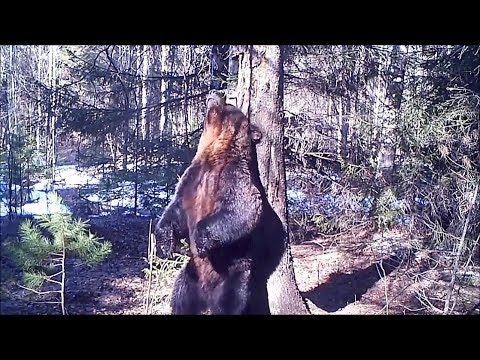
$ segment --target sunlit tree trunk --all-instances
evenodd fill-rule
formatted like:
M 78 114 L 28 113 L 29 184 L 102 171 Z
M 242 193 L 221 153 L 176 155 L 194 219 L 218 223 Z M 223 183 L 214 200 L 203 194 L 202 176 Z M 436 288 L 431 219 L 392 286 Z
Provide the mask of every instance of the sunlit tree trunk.
M 337 109 L 338 114 L 337 131 L 337 154 L 343 159 L 345 159 L 347 154 L 347 146 L 348 142 L 347 140 L 349 127 L 348 120 L 348 113 L 345 113 L 344 108 L 344 104 L 346 100 L 340 97 L 338 102 Z
M 38 83 L 42 83 L 42 46 L 38 45 L 37 48 L 37 79 Z M 37 124 L 41 124 L 43 115 L 42 109 L 41 98 L 41 94 L 40 87 L 37 87 L 36 95 L 37 105 Z M 41 141 L 40 135 L 41 127 L 37 125 L 36 130 L 36 145 L 37 151 L 40 151 Z
M 145 130 L 144 126 L 146 121 L 145 116 L 146 113 L 143 105 L 146 104 L 146 95 L 145 76 L 143 72 L 143 67 L 142 60 L 144 60 L 145 46 L 135 46 L 135 56 L 133 62 L 133 66 L 137 79 L 140 78 L 138 91 L 134 94 L 136 113 L 134 136 L 134 165 L 134 209 L 134 214 L 138 216 L 138 193 L 139 177 L 138 166 L 140 153 L 142 149 L 140 145 L 144 138 Z
M 169 73 L 170 68 L 169 63 L 171 45 L 161 45 L 161 56 L 160 65 L 161 73 L 164 77 L 161 81 L 161 90 L 160 88 L 161 96 L 161 103 L 165 103 L 170 99 L 169 92 L 170 87 L 169 84 L 170 81 L 165 78 Z M 172 129 L 169 127 L 168 110 L 166 104 L 160 108 L 160 130 L 162 137 L 172 135 L 168 129 Z
M 7 59 L 8 66 L 6 68 L 6 73 L 3 82 L 6 104 L 6 133 L 7 137 L 6 141 L 7 145 L 7 153 L 8 199 L 8 210 L 9 218 L 11 221 L 13 214 L 13 205 L 16 194 L 16 188 L 13 183 L 14 171 L 13 171 L 15 164 L 13 144 L 14 139 L 15 123 L 16 123 L 15 116 L 15 76 L 14 72 L 15 64 L 15 57 L 16 47 L 11 44 L 8 48 Z
M 149 65 L 149 47 L 144 45 L 141 48 L 141 61 L 141 79 L 140 83 L 141 89 L 141 137 L 143 141 L 149 139 L 149 135 L 150 131 L 149 124 L 147 120 L 148 92 L 148 83 L 147 81 Z
M 188 99 L 190 87 L 189 86 L 189 80 L 188 76 L 189 71 L 190 55 L 189 49 L 185 48 L 184 50 L 183 59 L 183 92 L 184 96 L 183 101 L 183 109 L 184 135 L 184 143 L 185 147 L 189 147 L 189 126 Z
M 55 146 L 56 120 L 56 114 L 57 78 L 57 53 L 58 51 L 57 46 L 49 46 L 48 59 L 48 69 L 47 74 L 49 93 L 49 98 L 47 112 L 47 140 L 46 144 L 47 164 L 51 173 L 52 180 L 56 179 L 55 178 L 56 152 Z
M 272 314 L 307 314 L 308 311 L 297 287 L 293 266 L 293 261 L 289 245 L 287 216 L 285 168 L 283 154 L 283 73 L 282 52 L 280 46 L 248 46 L 240 56 L 238 91 L 238 105 L 245 114 L 250 117 L 251 122 L 259 127 L 263 135 L 262 140 L 257 148 L 260 177 L 270 203 L 272 207 L 282 222 L 284 229 L 285 250 L 277 267 L 269 279 L 267 285 L 269 306 Z
M 161 86 L 164 80 L 156 78 L 161 76 L 161 45 L 151 45 L 151 57 L 149 74 L 152 78 L 149 84 L 148 103 L 156 106 L 147 113 L 147 121 L 150 125 L 149 126 L 151 133 L 151 139 L 159 138 L 160 134 L 160 119 L 161 107 L 158 105 L 161 101 Z
M 382 178 L 387 184 L 391 184 L 393 171 L 395 153 L 396 139 L 396 131 L 398 127 L 398 118 L 403 97 L 404 80 L 406 61 L 406 55 L 401 51 L 400 46 L 396 45 L 392 48 L 386 75 L 385 98 L 385 104 L 384 108 L 381 135 L 377 163 L 377 178 Z
M 122 166 L 122 170 L 125 171 L 127 170 L 128 158 L 128 146 L 130 141 L 129 137 L 130 131 L 129 121 L 128 119 L 123 122 L 122 126 L 123 138 L 123 146 L 122 153 L 123 151 Z M 131 69 L 131 59 L 130 46 L 124 45 L 119 47 L 119 58 L 118 62 L 120 63 L 122 71 L 129 70 Z M 124 110 L 128 111 L 130 107 L 130 97 L 127 89 L 123 85 Z M 121 79 L 122 74 L 119 78 Z

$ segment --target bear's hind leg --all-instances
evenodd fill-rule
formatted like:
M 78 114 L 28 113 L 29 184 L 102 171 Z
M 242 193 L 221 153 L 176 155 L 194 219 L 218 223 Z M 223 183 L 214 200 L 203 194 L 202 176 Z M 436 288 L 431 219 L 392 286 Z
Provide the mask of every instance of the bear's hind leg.
M 245 270 L 243 271 L 238 271 L 228 276 L 222 285 L 217 291 L 215 298 L 214 304 L 212 307 L 212 314 L 219 315 L 242 315 L 246 310 L 250 294 L 249 284 L 250 270 Z
M 172 306 L 172 315 L 197 315 L 202 313 L 205 308 L 205 301 L 200 295 L 199 287 L 197 278 L 189 271 L 190 264 L 187 264 L 186 268 L 182 269 L 175 282 L 172 294 L 171 306 Z

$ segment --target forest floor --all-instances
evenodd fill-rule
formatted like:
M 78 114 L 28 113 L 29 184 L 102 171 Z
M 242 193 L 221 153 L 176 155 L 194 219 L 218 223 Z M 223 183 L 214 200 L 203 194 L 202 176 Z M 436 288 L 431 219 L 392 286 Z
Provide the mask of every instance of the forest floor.
M 359 230 L 354 234 L 346 234 L 342 236 L 326 236 L 298 245 L 292 245 L 295 273 L 299 287 L 313 314 L 434 314 L 443 309 L 447 286 L 451 278 L 451 257 L 436 258 L 434 253 L 426 250 L 415 250 L 417 243 L 397 231 L 381 234 L 373 234 L 366 230 Z M 92 231 L 112 243 L 112 252 L 104 262 L 92 268 L 83 266 L 73 260 L 67 261 L 65 298 L 66 308 L 69 314 L 144 314 L 147 289 L 147 280 L 143 270 L 148 267 L 147 258 L 149 219 L 123 215 L 92 218 L 90 222 Z M 7 218 L 1 218 L 1 237 L 2 241 L 0 269 L 1 273 L 0 314 L 59 314 L 60 306 L 38 302 L 53 300 L 46 295 L 41 299 L 18 286 L 19 273 L 9 258 L 4 248 L 4 239 L 16 233 L 18 224 L 7 224 Z M 455 314 L 480 314 L 480 310 L 477 305 L 480 300 L 480 269 L 471 268 L 468 272 L 459 274 L 460 289 L 455 292 L 456 298 Z M 161 288 L 155 283 L 150 292 L 157 298 L 152 310 L 153 314 L 169 314 L 168 296 L 174 279 L 171 275 Z

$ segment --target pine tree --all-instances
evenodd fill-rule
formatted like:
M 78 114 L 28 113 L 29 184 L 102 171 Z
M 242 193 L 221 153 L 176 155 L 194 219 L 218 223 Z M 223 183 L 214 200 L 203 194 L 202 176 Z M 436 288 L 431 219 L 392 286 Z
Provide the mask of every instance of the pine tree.
M 62 313 L 65 314 L 65 260 L 66 256 L 75 256 L 88 265 L 94 265 L 105 259 L 111 251 L 111 243 L 103 240 L 90 232 L 87 222 L 80 219 L 75 219 L 69 213 L 60 213 L 44 214 L 35 216 L 34 221 L 27 219 L 20 224 L 20 241 L 9 241 L 7 246 L 16 262 L 21 268 L 23 272 L 23 287 L 39 295 L 44 295 L 52 293 L 58 293 L 60 297 L 57 303 L 61 305 Z M 45 283 L 55 284 L 60 289 L 48 291 L 40 291 Z M 53 203 L 61 206 L 61 199 L 55 195 Z

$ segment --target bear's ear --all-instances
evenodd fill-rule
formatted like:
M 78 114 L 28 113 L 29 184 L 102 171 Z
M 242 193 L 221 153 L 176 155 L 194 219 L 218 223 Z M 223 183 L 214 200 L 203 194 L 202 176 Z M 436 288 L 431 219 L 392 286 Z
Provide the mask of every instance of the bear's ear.
M 261 138 L 262 138 L 262 134 L 260 130 L 256 125 L 250 124 L 250 135 L 253 142 L 256 143 L 260 142 Z

